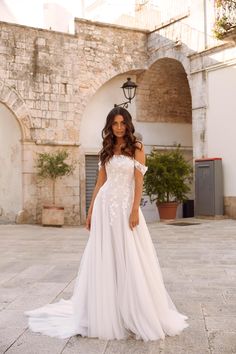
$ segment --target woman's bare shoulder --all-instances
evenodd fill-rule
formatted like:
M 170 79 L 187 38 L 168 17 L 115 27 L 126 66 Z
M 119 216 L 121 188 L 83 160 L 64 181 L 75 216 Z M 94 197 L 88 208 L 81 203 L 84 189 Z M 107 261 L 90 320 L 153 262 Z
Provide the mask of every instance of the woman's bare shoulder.
M 136 147 L 134 156 L 135 160 L 136 160 L 143 164 L 145 163 L 145 155 L 143 143 L 139 141 L 137 141 L 137 145 Z

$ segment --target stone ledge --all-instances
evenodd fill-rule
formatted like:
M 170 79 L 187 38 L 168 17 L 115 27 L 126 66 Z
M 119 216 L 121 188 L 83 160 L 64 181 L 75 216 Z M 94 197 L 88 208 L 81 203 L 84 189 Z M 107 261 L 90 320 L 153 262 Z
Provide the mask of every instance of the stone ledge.
M 126 26 L 115 24 L 107 23 L 98 21 L 94 21 L 86 19 L 80 18 L 75 17 L 74 22 L 82 23 L 87 25 L 90 24 L 96 26 L 112 28 L 118 29 L 122 29 L 130 31 L 134 31 L 143 33 L 147 34 L 151 33 L 149 30 L 136 28 Z M 77 32 L 76 34 L 78 34 Z

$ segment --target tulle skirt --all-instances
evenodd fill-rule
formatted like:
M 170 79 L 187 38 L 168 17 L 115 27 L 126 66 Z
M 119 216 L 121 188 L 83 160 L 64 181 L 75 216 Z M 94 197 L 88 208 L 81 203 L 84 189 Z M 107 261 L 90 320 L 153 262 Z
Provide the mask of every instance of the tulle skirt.
M 120 208 L 112 223 L 109 222 L 110 218 L 108 206 L 103 201 L 101 192 L 95 200 L 93 211 L 90 234 L 85 250 L 82 257 L 72 297 L 68 300 L 64 300 L 27 312 L 29 327 L 33 331 L 52 336 L 66 338 L 78 334 L 84 336 L 110 340 L 127 338 L 131 336 L 145 341 L 152 340 L 164 339 L 166 335 L 172 336 L 180 334 L 182 330 L 188 326 L 186 315 L 179 313 L 165 288 L 157 256 L 142 212 L 139 208 L 139 225 L 131 231 L 128 222 L 129 211 Z

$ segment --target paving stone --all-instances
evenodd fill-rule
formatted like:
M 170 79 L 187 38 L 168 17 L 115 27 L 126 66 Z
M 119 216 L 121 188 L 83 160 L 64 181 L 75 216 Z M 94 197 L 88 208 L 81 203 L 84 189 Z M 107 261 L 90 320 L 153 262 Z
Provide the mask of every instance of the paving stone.
M 43 281 L 47 282 L 64 282 L 68 281 L 68 282 L 75 278 L 77 274 L 77 267 L 73 267 L 66 265 L 68 266 L 57 266 L 55 267 L 51 270 L 44 276 L 40 279 L 42 283 Z
M 8 354 L 60 354 L 66 344 L 67 340 L 60 339 L 56 338 L 52 338 L 47 336 L 43 336 L 35 333 L 30 333 L 26 330 L 17 340 L 6 352 Z
M 46 294 L 48 295 L 41 296 L 37 295 L 38 296 L 34 296 L 28 295 L 30 296 L 24 296 L 18 299 L 17 299 L 8 306 L 7 309 L 12 310 L 20 310 L 23 312 L 28 310 L 32 310 L 36 308 L 40 307 L 46 304 L 53 302 L 53 301 L 55 297 L 50 293 Z
M 0 289 L 0 303 L 3 303 L 8 304 L 15 300 L 15 299 L 23 294 L 23 289 L 19 288 L 7 288 L 3 286 L 1 286 Z
M 19 274 L 17 273 L 10 273 L 6 272 L 8 273 L 0 273 L 0 285 L 12 280 L 13 279 Z
M 15 327 L 24 329 L 27 328 L 27 319 L 26 317 L 21 310 L 10 310 L 7 308 L 0 312 L 0 329 L 10 328 L 8 329 L 15 328 Z
M 161 353 L 161 340 L 157 341 L 152 341 L 144 342 L 140 340 L 130 339 L 126 339 L 128 340 L 121 340 L 109 341 L 106 349 L 104 354 L 117 354 L 121 353 L 130 354 L 156 354 Z
M 184 314 L 188 314 L 188 317 L 195 318 L 203 318 L 202 310 L 200 301 L 195 301 L 187 300 L 189 301 L 184 301 L 183 298 L 176 298 L 174 302 L 176 306 L 179 311 L 180 312 Z
M 93 338 L 74 337 L 69 340 L 62 340 L 32 333 L 27 329 L 27 319 L 22 312 L 30 310 L 62 298 L 66 299 L 71 297 L 80 262 L 88 237 L 87 231 L 81 227 L 75 228 L 64 227 L 60 229 L 48 228 L 32 225 L 0 225 L 0 250 L 1 254 L 0 267 L 0 308 L 0 354 L 7 349 L 6 353 L 39 354 L 45 353 L 56 354 L 95 354 L 146 354 L 231 354 L 236 353 L 235 348 L 236 328 L 235 317 L 236 289 L 235 276 L 236 220 L 213 221 L 201 220 L 201 225 L 183 228 L 175 227 L 161 223 L 148 224 L 161 266 L 166 287 L 178 310 L 188 316 L 190 327 L 186 328 L 179 336 L 171 337 L 166 337 L 164 341 L 148 342 L 138 341 L 131 339 L 124 341 L 103 341 Z
M 95 338 L 84 338 L 80 336 L 76 336 L 72 338 L 71 338 L 66 345 L 61 354 L 105 354 L 106 346 L 107 348 L 108 341 L 104 340 L 100 340 Z
M 7 305 L 6 301 L 5 303 L 0 303 L 0 311 L 4 310 L 7 306 Z
M 10 262 L 6 260 L 5 261 L 5 262 L 0 264 L 0 270 L 1 274 L 4 270 L 5 273 L 11 273 L 16 274 L 20 271 L 25 270 L 23 269 L 27 268 L 27 264 L 24 264 L 23 262 L 19 264 L 19 262 Z
M 20 328 L 16 328 L 12 327 L 11 329 L 7 328 L 0 328 L 0 353 L 5 353 L 7 349 L 11 347 L 12 344 L 16 341 L 18 337 L 24 333 L 25 329 Z
M 76 280 L 76 278 L 74 279 L 66 286 L 65 291 L 72 293 L 73 292 Z
M 164 342 L 163 347 L 163 353 L 170 354 L 181 354 L 185 353 L 204 354 L 210 353 L 208 346 L 208 340 L 205 328 L 204 319 L 193 319 L 189 318 L 188 322 L 189 322 L 190 326 L 186 329 L 178 336 L 170 337 L 167 336 Z
M 215 302 L 222 302 L 222 293 L 218 293 L 214 290 L 208 289 L 207 292 L 205 288 L 198 287 L 200 288 L 196 289 L 190 289 L 192 288 L 186 289 L 187 288 L 180 289 L 182 288 L 176 289 L 169 289 L 169 287 L 167 287 L 167 288 L 174 299 L 175 298 L 183 299 L 183 291 L 185 295 L 190 301 L 201 301 L 199 302 L 207 301 L 211 302 L 213 298 Z
M 209 333 L 209 338 L 211 349 L 213 354 L 236 354 L 236 338 L 235 327 L 234 330 L 230 331 L 214 331 Z
M 60 300 L 61 299 L 67 300 L 71 298 L 72 294 L 72 292 L 71 292 L 64 291 L 59 294 L 57 296 L 53 301 L 54 302 L 56 302 Z
M 37 282 L 33 284 L 33 286 L 28 289 L 27 294 L 27 295 L 34 296 L 44 296 L 50 294 L 51 294 L 52 298 L 56 297 L 56 296 L 67 288 L 67 284 L 66 282 L 62 283 L 64 282 Z
M 229 317 L 223 316 L 212 316 L 208 317 L 209 316 L 205 317 L 206 325 L 207 328 L 209 332 L 216 331 L 229 331 L 234 330 L 235 332 L 236 326 L 236 316 L 227 316 Z
M 230 301 L 234 301 L 232 302 L 236 303 L 236 293 L 235 288 L 229 288 L 225 289 L 222 293 L 222 294 L 226 302 Z
M 44 275 L 51 271 L 54 267 L 54 266 L 46 264 L 32 264 L 34 265 L 30 265 L 20 273 L 20 278 L 23 279 L 32 279 L 35 281 L 42 278 Z
M 236 317 L 236 308 L 235 303 L 222 303 L 224 302 L 219 303 L 215 302 L 215 300 L 211 301 L 205 302 L 202 302 L 202 306 L 205 316 L 220 316 L 218 315 L 225 316 L 232 316 Z

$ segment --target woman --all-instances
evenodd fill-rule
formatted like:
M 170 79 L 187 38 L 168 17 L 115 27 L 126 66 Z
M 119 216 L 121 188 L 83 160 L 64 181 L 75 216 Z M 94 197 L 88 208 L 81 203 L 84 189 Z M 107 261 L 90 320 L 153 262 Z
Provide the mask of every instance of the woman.
M 72 298 L 68 301 L 63 300 L 26 313 L 29 317 L 29 327 L 34 331 L 53 336 L 64 338 L 77 334 L 104 339 L 123 339 L 133 335 L 136 339 L 153 340 L 164 339 L 165 335 L 173 336 L 179 333 L 189 325 L 185 322 L 187 316 L 179 313 L 165 289 L 156 253 L 145 221 L 139 206 L 142 194 L 143 176 L 147 170 L 143 145 L 135 139 L 131 115 L 125 108 L 116 107 L 108 114 L 105 126 L 102 132 L 103 140 L 103 147 L 100 153 L 99 172 L 85 226 L 91 231 L 81 262 Z

